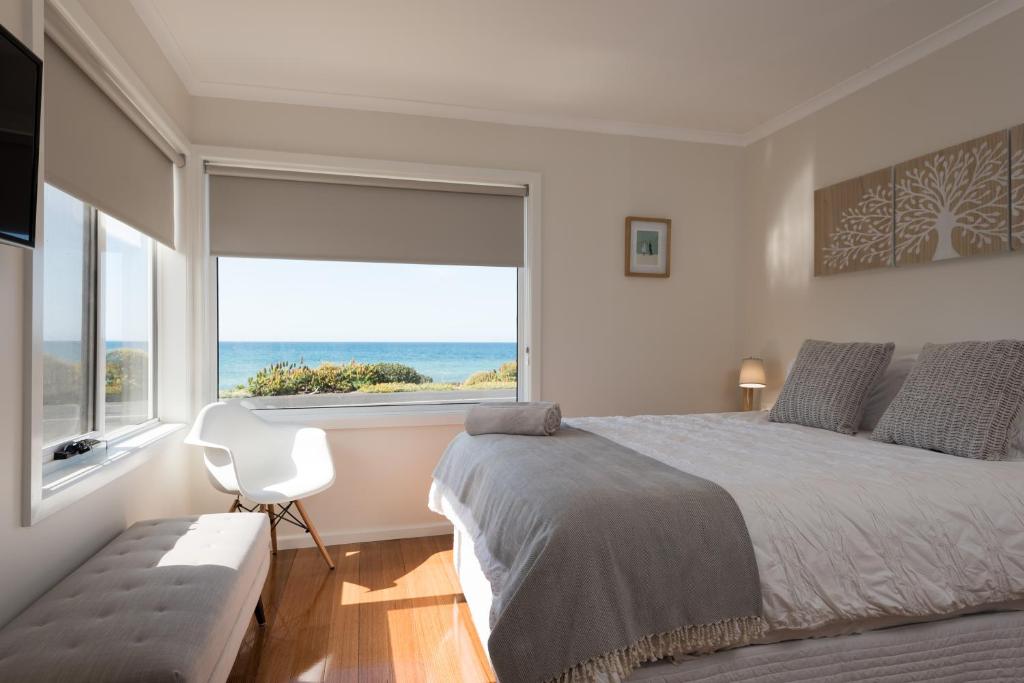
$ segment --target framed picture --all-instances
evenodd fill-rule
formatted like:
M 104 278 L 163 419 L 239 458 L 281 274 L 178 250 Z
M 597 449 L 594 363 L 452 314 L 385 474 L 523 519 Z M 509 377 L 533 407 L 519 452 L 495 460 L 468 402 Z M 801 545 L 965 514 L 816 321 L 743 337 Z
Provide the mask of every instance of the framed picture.
M 669 277 L 670 267 L 671 219 L 629 216 L 625 222 L 625 275 L 630 276 L 653 277 Z

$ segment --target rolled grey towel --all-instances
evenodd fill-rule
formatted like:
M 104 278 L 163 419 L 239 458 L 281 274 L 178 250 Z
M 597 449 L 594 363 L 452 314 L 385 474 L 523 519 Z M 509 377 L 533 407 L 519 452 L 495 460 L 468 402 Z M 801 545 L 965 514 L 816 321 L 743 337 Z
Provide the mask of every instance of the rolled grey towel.
M 552 435 L 559 429 L 561 422 L 560 406 L 556 403 L 543 401 L 541 402 L 513 402 L 483 403 L 472 406 L 467 412 L 465 422 L 465 430 L 469 435 L 497 434 L 547 436 Z

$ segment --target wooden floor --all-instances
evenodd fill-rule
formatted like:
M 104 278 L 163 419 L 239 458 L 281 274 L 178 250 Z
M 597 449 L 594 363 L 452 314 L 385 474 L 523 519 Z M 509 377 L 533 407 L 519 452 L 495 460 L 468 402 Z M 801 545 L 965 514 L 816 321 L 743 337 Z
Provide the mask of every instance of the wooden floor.
M 496 680 L 476 635 L 452 565 L 452 539 L 451 535 L 328 547 L 338 569 L 330 572 L 316 549 L 282 550 L 274 557 L 263 594 L 268 623 L 261 629 L 253 622 L 245 635 L 229 681 L 327 681 L 348 683 L 393 682 L 482 683 Z

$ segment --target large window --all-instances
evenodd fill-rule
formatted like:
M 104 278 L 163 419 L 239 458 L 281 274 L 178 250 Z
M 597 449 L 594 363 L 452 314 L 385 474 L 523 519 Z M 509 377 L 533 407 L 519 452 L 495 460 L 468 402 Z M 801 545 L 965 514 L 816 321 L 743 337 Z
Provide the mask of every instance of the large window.
M 517 267 L 450 266 L 238 258 L 218 258 L 218 380 L 220 397 L 255 397 L 262 407 L 353 406 L 515 400 L 517 394 L 518 320 Z
M 154 251 L 152 239 L 54 187 L 47 184 L 44 191 L 43 314 L 43 437 L 47 453 L 68 441 L 88 436 L 109 440 L 155 418 L 153 321 Z

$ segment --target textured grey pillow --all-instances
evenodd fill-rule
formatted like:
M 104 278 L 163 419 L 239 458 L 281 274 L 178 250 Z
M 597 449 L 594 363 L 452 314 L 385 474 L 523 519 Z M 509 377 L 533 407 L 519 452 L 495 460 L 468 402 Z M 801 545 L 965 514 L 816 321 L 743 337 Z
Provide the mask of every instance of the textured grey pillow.
M 872 435 L 875 440 L 933 450 L 968 458 L 996 460 L 1006 458 L 1010 425 L 1024 400 L 1024 341 L 1003 340 L 990 342 L 968 342 L 926 345 L 900 391 L 879 422 Z
M 878 422 L 899 391 L 906 379 L 917 358 L 916 354 L 897 357 L 893 358 L 882 376 L 869 392 L 865 405 L 863 417 L 858 431 L 872 432 Z
M 845 434 L 854 434 L 861 421 L 869 392 L 875 385 L 890 362 L 894 348 L 894 343 L 836 343 L 807 339 L 802 346 L 777 401 L 769 413 L 769 419 L 775 422 L 792 423 L 834 431 Z

